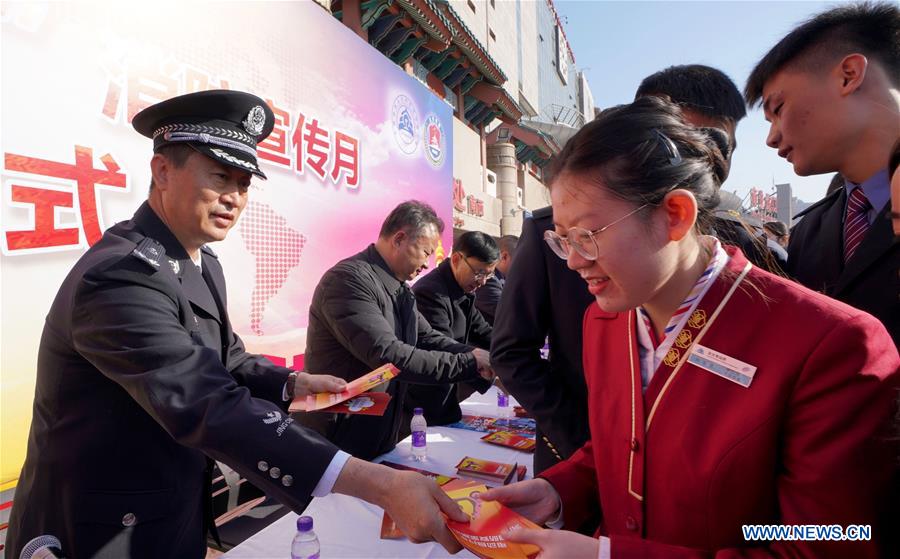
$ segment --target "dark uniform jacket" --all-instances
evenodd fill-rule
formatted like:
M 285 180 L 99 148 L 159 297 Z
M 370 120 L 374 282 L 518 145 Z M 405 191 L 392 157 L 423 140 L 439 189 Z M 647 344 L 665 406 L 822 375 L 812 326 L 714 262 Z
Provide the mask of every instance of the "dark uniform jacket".
M 587 290 L 587 285 L 578 274 L 567 267 L 566 262 L 554 254 L 543 240 L 543 232 L 553 228 L 551 207 L 535 211 L 533 218 L 524 220 L 522 234 L 505 284 L 492 334 L 491 358 L 492 366 L 504 385 L 522 406 L 535 417 L 538 429 L 534 466 L 536 474 L 566 458 L 583 445 L 589 438 L 586 391 L 582 365 L 582 318 L 587 307 L 594 299 Z M 541 359 L 540 352 L 549 336 L 550 360 Z
M 417 281 L 412 288 L 416 298 L 417 309 L 435 330 L 461 343 L 489 350 L 490 346 L 491 327 L 475 306 L 475 295 L 465 293 L 455 279 L 449 259 L 445 259 L 439 266 Z M 428 425 L 445 425 L 459 421 L 462 416 L 457 393 L 457 385 L 410 385 L 404 403 L 405 413 L 402 425 L 410 420 L 415 407 L 422 407 Z M 480 377 L 465 384 L 484 394 L 492 383 Z
M 847 188 L 840 188 L 801 213 L 802 219 L 791 231 L 788 250 L 788 273 L 802 284 L 871 314 L 883 323 L 896 345 L 900 346 L 900 244 L 894 240 L 890 217 L 890 201 L 882 208 L 850 261 L 844 264 L 844 218 L 847 201 Z
M 480 288 L 475 293 L 475 305 L 489 324 L 493 326 L 496 314 L 496 310 L 499 303 L 506 278 L 500 271 L 495 271 L 495 274 Z
M 282 392 L 289 370 L 247 352 L 229 324 L 223 270 L 212 251 L 202 249 L 202 275 L 170 231 L 145 202 L 131 220 L 116 224 L 78 261 L 62 285 L 48 315 L 40 344 L 34 408 L 26 460 L 17 486 L 6 543 L 7 557 L 19 557 L 21 548 L 34 537 L 47 534 L 59 537 L 65 556 L 76 559 L 89 557 L 204 558 L 206 550 L 206 528 L 210 523 L 207 490 L 211 458 L 228 463 L 245 478 L 299 513 L 338 449 L 320 437 L 292 422 L 283 409 Z
M 416 309 L 415 298 L 408 285 L 395 277 L 374 246 L 370 245 L 367 249 L 338 263 L 324 274 L 315 290 L 309 312 L 305 365 L 306 371 L 336 375 L 349 381 L 387 363 L 392 363 L 401 370 L 400 375 L 379 388 L 393 396 L 383 416 L 352 416 L 317 413 L 304 416 L 302 421 L 354 456 L 368 460 L 392 449 L 398 441 L 404 398 L 408 383 L 436 385 L 469 380 L 479 377 L 471 346 L 459 343 L 434 330 Z

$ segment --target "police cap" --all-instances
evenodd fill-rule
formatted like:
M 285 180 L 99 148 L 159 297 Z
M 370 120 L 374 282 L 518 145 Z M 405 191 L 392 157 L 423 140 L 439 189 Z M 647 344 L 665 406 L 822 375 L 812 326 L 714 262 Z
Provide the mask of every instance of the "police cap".
M 271 132 L 274 126 L 274 116 L 272 111 L 262 99 L 249 93 L 229 90 L 210 90 L 178 96 L 148 107 L 134 116 L 132 123 L 136 131 L 154 140 L 154 153 L 167 144 L 186 143 L 195 150 L 219 162 L 251 173 L 265 179 L 265 174 L 260 170 L 257 159 L 257 143 L 264 140 Z

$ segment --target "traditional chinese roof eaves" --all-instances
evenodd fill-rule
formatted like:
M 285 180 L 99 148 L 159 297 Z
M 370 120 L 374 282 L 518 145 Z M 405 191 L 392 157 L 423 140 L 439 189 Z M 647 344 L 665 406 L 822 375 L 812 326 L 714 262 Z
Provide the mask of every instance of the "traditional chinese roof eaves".
M 452 38 L 451 23 L 438 7 L 433 0 L 396 0 L 397 4 L 410 14 L 415 21 L 420 25 L 425 32 L 448 47 Z
M 520 142 L 524 145 L 532 147 L 536 153 L 535 155 L 540 159 L 549 159 L 554 154 L 560 151 L 559 146 L 547 135 L 542 132 L 520 124 L 513 124 L 508 122 L 499 126 L 489 134 L 486 139 L 489 144 L 496 143 L 498 138 L 499 130 L 504 127 L 509 129 L 511 138 Z
M 524 130 L 533 132 L 539 135 L 544 140 L 545 146 L 549 151 L 550 154 L 558 153 L 561 151 L 561 147 L 554 139 L 551 135 L 539 130 L 533 128 L 525 124 L 520 122 L 518 126 Z
M 510 121 L 517 122 L 523 117 L 523 112 L 517 103 L 506 90 L 501 87 L 482 82 L 479 82 L 473 86 L 470 92 L 472 96 L 490 106 L 496 106 Z
M 481 73 L 492 82 L 497 85 L 501 85 L 507 81 L 507 77 L 500 68 L 499 64 L 489 55 L 484 47 L 465 24 L 446 0 L 433 0 L 435 4 L 439 5 L 451 23 L 451 30 L 453 34 L 453 41 L 472 61 Z

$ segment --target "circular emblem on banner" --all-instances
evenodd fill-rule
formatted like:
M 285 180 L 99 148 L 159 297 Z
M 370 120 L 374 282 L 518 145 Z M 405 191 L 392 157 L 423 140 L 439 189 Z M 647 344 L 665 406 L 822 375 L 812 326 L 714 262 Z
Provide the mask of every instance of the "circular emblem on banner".
M 432 166 L 437 167 L 442 166 L 446 151 L 446 141 L 442 124 L 438 117 L 431 113 L 425 120 L 423 133 L 424 147 L 426 158 Z
M 412 155 L 416 150 L 418 146 L 419 135 L 418 133 L 419 127 L 418 114 L 415 105 L 411 99 L 405 95 L 401 94 L 395 98 L 392 107 L 392 120 L 393 134 L 398 146 L 402 152 L 408 155 Z
M 257 136 L 261 134 L 265 126 L 266 117 L 265 112 L 262 106 L 257 105 L 250 110 L 242 124 L 246 131 L 252 135 Z

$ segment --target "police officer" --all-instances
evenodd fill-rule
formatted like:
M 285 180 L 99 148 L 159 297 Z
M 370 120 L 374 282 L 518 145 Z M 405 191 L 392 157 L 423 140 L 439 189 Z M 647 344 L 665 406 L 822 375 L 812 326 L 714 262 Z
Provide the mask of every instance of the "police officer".
M 25 543 L 40 535 L 56 535 L 68 557 L 205 557 L 207 528 L 213 528 L 208 493 L 211 459 L 227 463 L 248 480 L 295 511 L 300 513 L 313 497 L 338 492 L 357 496 L 385 508 L 414 541 L 436 539 L 452 553 L 459 549 L 440 518 L 439 509 L 464 522 L 465 514 L 425 477 L 358 461 L 295 422 L 285 411 L 293 394 L 342 390 L 346 383 L 336 377 L 293 372 L 247 352 L 229 323 L 223 270 L 208 242 L 223 240 L 246 206 L 251 176 L 266 177 L 257 164 L 256 145 L 273 130 L 273 113 L 258 96 L 233 91 L 207 91 L 177 97 L 145 109 L 132 120 L 136 131 L 154 140 L 150 195 L 130 220 L 114 225 L 76 264 L 63 283 L 49 312 L 40 344 L 34 409 L 26 460 L 17 486 L 6 544 L 8 557 L 18 557 Z

